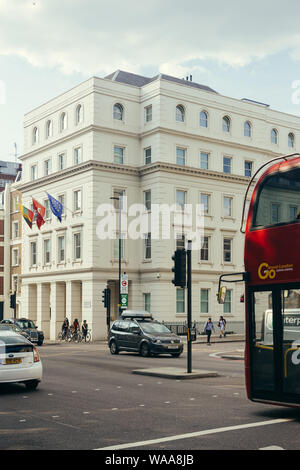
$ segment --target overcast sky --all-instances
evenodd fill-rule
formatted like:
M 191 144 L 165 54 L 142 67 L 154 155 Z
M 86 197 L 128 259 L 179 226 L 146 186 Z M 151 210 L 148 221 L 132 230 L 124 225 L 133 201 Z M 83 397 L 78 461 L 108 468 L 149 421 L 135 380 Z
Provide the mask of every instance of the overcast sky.
M 16 141 L 19 155 L 23 150 L 23 117 L 26 112 L 93 75 L 102 77 L 118 69 L 150 76 L 163 72 L 181 78 L 192 73 L 194 81 L 207 85 L 224 95 L 239 98 L 248 98 L 268 103 L 272 108 L 300 116 L 300 92 L 296 97 L 297 86 L 300 90 L 300 2 L 296 0 L 254 0 L 250 2 L 215 0 L 190 0 L 186 2 L 176 0 L 0 0 L 0 159 L 12 160 Z

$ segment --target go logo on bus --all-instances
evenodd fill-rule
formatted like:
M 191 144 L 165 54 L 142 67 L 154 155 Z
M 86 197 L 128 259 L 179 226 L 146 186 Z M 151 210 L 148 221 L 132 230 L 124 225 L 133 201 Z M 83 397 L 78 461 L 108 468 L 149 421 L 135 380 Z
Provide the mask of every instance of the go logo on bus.
M 268 278 L 270 279 L 274 279 L 276 275 L 276 272 L 274 268 L 270 267 L 267 263 L 263 262 L 264 263 L 261 263 L 258 269 L 258 275 L 260 279 L 264 280 Z

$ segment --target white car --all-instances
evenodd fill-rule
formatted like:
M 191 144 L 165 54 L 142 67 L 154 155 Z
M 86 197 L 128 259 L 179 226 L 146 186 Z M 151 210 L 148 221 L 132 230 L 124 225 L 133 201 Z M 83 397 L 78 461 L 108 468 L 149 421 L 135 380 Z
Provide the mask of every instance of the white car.
M 5 383 L 13 383 L 17 382 L 24 383 L 28 390 L 35 390 L 42 379 L 43 372 L 42 365 L 37 348 L 32 343 L 22 336 L 12 331 L 0 330 L 0 384 Z

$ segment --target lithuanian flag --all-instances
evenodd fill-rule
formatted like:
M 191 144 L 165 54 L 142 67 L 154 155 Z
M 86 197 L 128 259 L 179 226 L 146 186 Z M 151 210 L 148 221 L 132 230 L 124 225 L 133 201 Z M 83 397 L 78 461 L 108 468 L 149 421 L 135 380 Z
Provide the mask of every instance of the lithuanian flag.
M 30 228 L 32 228 L 32 224 L 33 218 L 34 215 L 32 211 L 27 208 L 19 203 L 19 209 L 21 213 L 22 214 L 24 219 Z

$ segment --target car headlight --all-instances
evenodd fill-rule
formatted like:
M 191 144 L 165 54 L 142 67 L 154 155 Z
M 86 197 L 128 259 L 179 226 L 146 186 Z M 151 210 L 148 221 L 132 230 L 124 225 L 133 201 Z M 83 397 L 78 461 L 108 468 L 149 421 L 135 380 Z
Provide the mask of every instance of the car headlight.
M 156 338 L 151 338 L 151 340 L 153 343 L 157 343 L 157 344 L 161 343 L 161 340 L 160 340 Z

